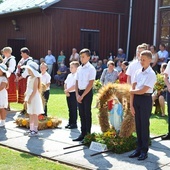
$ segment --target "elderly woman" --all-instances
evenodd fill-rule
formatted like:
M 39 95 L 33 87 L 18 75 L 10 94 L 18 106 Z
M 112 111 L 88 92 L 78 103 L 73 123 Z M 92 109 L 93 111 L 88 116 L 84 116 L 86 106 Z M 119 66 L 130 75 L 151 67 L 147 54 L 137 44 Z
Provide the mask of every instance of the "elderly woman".
M 118 78 L 118 72 L 119 71 L 115 70 L 115 63 L 112 61 L 108 61 L 107 66 L 109 68 L 104 69 L 101 76 L 100 80 L 103 86 L 104 85 L 105 85 L 109 83 L 109 82 L 114 83 Z

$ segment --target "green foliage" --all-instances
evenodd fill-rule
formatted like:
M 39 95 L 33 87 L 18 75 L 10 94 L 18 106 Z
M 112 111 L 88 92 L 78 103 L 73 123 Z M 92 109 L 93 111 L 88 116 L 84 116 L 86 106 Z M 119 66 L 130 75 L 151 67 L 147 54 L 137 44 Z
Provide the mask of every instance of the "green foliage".
M 133 150 L 136 148 L 136 138 L 135 136 L 131 136 L 127 138 L 124 138 L 120 137 L 116 134 L 115 136 L 111 135 L 110 136 L 106 135 L 104 134 L 106 133 L 91 133 L 93 134 L 89 134 L 85 136 L 84 142 L 85 142 L 87 146 L 91 146 L 90 145 L 92 141 L 97 142 L 104 144 L 106 144 L 108 150 L 112 150 L 114 153 L 118 153 L 119 154 Z
M 2 1 L 4 0 L 0 0 L 0 3 L 4 2 Z
M 94 85 L 93 88 L 95 92 L 99 92 L 98 91 L 102 86 L 102 85 L 99 79 L 94 81 Z
M 164 79 L 164 75 L 158 74 L 155 76 L 157 77 L 157 81 L 154 86 L 154 89 L 159 91 L 163 89 L 164 89 L 165 84 Z

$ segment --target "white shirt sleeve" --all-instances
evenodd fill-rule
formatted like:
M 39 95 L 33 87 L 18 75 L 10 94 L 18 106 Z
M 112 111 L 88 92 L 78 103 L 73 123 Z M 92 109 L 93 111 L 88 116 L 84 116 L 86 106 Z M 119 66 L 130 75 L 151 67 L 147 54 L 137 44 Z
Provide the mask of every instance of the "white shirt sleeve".
M 127 72 L 126 70 L 126 75 L 131 76 L 131 72 L 132 62 L 128 67 Z
M 54 55 L 53 58 L 53 63 L 56 63 L 56 59 Z
M 8 83 L 8 81 L 6 77 L 3 77 L 2 82 L 7 83 Z
M 47 84 L 51 83 L 51 76 L 49 74 L 47 77 Z
M 164 69 L 164 73 L 168 75 L 169 77 L 170 75 L 170 61 L 169 61 L 165 70 Z
M 69 76 L 69 74 L 64 82 L 66 85 L 68 82 Z
M 24 78 L 26 78 L 29 74 L 28 73 L 28 69 L 25 69 L 21 76 Z M 32 62 L 34 61 L 30 60 L 29 60 L 26 65 L 28 65 Z
M 89 80 L 95 80 L 96 76 L 96 69 L 93 67 L 91 67 L 89 76 Z
M 13 73 L 15 71 L 16 65 L 16 60 L 13 58 L 11 58 L 9 62 L 8 72 L 9 78 L 12 72 Z
M 71 61 L 73 57 L 73 55 L 71 55 L 69 60 Z
M 137 82 L 137 78 L 138 70 L 134 73 L 134 78 L 133 82 L 130 83 L 132 84 Z
M 153 88 L 156 82 L 156 75 L 154 74 L 150 74 L 147 78 L 144 84 L 144 86 L 149 86 L 147 87 Z

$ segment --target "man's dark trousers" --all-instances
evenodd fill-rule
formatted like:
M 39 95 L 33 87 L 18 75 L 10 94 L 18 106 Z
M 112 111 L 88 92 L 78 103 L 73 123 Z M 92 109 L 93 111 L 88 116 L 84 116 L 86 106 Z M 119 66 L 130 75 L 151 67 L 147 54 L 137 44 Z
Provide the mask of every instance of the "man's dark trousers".
M 91 113 L 92 115 L 91 110 L 91 106 L 93 97 L 93 93 L 91 89 L 88 94 L 85 94 L 87 95 L 83 98 L 82 103 L 78 103 L 79 111 L 80 118 L 81 124 L 81 130 L 82 136 L 84 136 L 88 134 L 89 133 L 91 133 L 91 126 L 92 122 Z M 79 95 L 81 96 L 85 90 L 79 90 Z
M 137 141 L 137 148 L 136 150 L 142 153 L 146 153 L 148 152 L 149 142 L 150 133 L 149 128 L 150 122 L 149 124 L 149 119 L 151 114 L 152 106 L 152 99 L 151 95 L 147 96 L 143 95 L 134 95 L 134 101 L 133 103 L 135 111 L 135 121 L 136 125 Z
M 76 97 L 75 92 L 71 92 L 69 93 L 70 95 L 71 96 L 67 97 L 67 102 L 69 114 L 69 120 L 68 124 L 71 125 L 77 125 L 77 101 Z

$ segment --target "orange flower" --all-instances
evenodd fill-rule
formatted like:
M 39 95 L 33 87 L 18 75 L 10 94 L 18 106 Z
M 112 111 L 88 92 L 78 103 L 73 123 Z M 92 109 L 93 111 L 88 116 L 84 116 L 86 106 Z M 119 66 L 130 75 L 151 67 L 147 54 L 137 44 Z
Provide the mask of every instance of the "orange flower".
M 51 127 L 53 123 L 51 122 L 53 121 L 49 120 L 47 122 L 47 127 Z
M 27 125 L 27 120 L 23 119 L 22 121 L 22 125 L 25 126 Z

